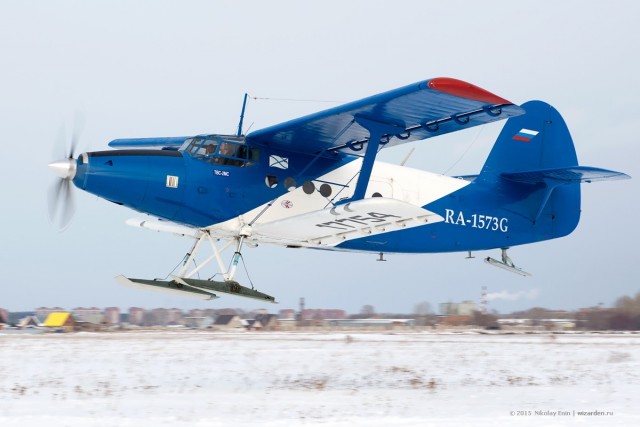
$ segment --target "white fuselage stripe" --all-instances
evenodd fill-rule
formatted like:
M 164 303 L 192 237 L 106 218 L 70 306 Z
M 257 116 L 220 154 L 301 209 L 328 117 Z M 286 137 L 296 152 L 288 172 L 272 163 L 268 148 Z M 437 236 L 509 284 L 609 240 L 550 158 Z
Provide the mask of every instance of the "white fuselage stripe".
M 233 219 L 207 227 L 213 235 L 224 237 L 238 236 L 242 228 L 251 223 L 256 226 L 273 222 L 332 207 L 333 203 L 345 198 L 350 198 L 355 188 L 355 181 L 362 161 L 359 159 L 342 166 L 318 178 L 314 183 L 315 190 L 308 195 L 301 186 L 277 198 L 271 205 L 263 204 Z M 470 184 L 465 180 L 382 162 L 376 162 L 368 185 L 365 198 L 376 196 L 398 200 L 418 207 L 422 207 Z M 321 185 L 325 194 L 330 189 L 328 197 L 323 196 L 320 192 Z

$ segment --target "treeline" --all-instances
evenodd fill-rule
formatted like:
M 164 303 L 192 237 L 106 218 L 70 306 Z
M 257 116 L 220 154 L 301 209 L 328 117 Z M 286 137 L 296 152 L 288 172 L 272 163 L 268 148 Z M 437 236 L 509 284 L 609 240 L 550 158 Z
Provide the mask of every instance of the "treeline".
M 617 299 L 612 307 L 596 307 L 581 309 L 577 311 L 553 310 L 540 307 L 534 307 L 529 309 L 508 314 L 500 314 L 496 312 L 484 313 L 475 310 L 469 318 L 466 324 L 489 328 L 498 327 L 500 319 L 528 319 L 528 325 L 535 326 L 546 326 L 550 319 L 564 319 L 575 322 L 576 329 L 587 330 L 613 330 L 622 331 L 629 330 L 640 331 L 640 291 L 634 296 L 623 296 Z M 412 314 L 377 313 L 372 305 L 364 305 L 359 313 L 350 315 L 350 319 L 377 318 L 414 318 L 417 326 L 432 326 L 443 321 L 443 316 L 435 315 L 428 301 L 416 305 Z
M 527 310 L 499 316 L 503 318 L 529 319 L 534 326 L 543 324 L 545 319 L 568 319 L 575 320 L 577 329 L 586 330 L 636 330 L 640 330 L 640 291 L 634 297 L 628 296 L 623 296 L 617 299 L 612 307 L 604 307 L 600 306 L 572 311 L 551 310 L 539 307 L 535 307 Z
M 640 330 L 640 291 L 634 297 L 626 296 L 618 298 L 612 308 L 607 308 L 588 310 L 583 310 L 577 313 L 576 319 L 579 323 L 579 327 L 592 330 Z

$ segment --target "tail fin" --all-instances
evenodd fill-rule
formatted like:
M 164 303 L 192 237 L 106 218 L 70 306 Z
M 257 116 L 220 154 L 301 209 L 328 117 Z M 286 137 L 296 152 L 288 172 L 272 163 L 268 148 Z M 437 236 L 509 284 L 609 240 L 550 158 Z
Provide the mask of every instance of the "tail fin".
M 521 106 L 527 114 L 511 118 L 507 121 L 494 146 L 479 177 L 490 180 L 498 177 L 504 173 L 513 173 L 535 171 L 545 169 L 556 169 L 570 167 L 579 165 L 571 136 L 565 123 L 558 111 L 549 104 L 539 101 L 529 101 Z
M 579 166 L 573 142 L 566 124 L 558 111 L 549 104 L 539 101 L 531 101 L 520 106 L 527 112 L 523 115 L 510 118 L 506 123 L 476 181 L 496 186 L 496 190 L 513 200 L 508 209 L 531 220 L 541 232 L 549 237 L 560 237 L 571 233 L 577 225 L 580 217 L 580 183 L 615 178 L 628 178 L 626 174 L 602 169 Z

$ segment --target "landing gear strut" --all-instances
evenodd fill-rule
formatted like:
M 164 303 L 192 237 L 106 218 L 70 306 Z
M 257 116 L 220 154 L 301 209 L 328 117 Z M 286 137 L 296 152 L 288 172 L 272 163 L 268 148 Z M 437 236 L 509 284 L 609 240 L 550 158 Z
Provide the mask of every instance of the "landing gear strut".
M 217 299 L 216 292 L 226 293 L 275 303 L 275 298 L 251 288 L 240 285 L 235 279 L 238 264 L 241 257 L 241 252 L 244 241 L 251 234 L 242 234 L 234 239 L 230 239 L 219 248 L 217 244 L 219 240 L 212 237 L 207 231 L 200 235 L 183 262 L 183 266 L 177 275 L 170 275 L 170 281 L 158 280 L 135 279 L 122 276 L 118 276 L 117 281 L 128 286 L 148 288 L 165 291 L 176 292 L 204 299 Z M 223 281 L 194 279 L 193 276 L 214 260 L 217 261 L 220 273 L 223 277 Z M 189 270 L 202 246 L 206 240 L 210 243 L 213 254 L 193 269 Z M 236 242 L 236 249 L 232 257 L 230 269 L 225 268 L 222 258 L 222 253 L 233 245 Z
M 176 276 L 183 278 L 191 278 L 211 262 L 216 259 L 220 273 L 223 277 L 224 281 L 234 281 L 237 270 L 237 266 L 241 257 L 241 252 L 244 241 L 248 234 L 243 234 L 234 239 L 229 240 L 219 248 L 218 245 L 219 240 L 212 238 L 209 233 L 203 233 L 196 242 L 183 263 L 183 267 Z M 200 250 L 202 245 L 205 241 L 209 242 L 213 254 L 202 262 L 196 267 L 189 271 L 189 268 Z M 229 248 L 236 242 L 236 249 L 232 258 L 231 266 L 228 270 L 223 262 L 222 257 L 223 252 Z

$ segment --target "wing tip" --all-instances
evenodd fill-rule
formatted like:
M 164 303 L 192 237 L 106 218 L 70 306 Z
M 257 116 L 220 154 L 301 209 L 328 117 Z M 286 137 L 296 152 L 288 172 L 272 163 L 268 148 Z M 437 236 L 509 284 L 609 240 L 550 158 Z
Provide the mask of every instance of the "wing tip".
M 505 104 L 513 104 L 513 103 L 479 87 L 457 79 L 446 77 L 440 77 L 431 79 L 427 82 L 427 86 L 431 89 L 451 95 L 474 100 L 489 103 L 494 105 Z

